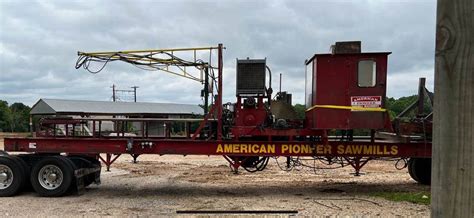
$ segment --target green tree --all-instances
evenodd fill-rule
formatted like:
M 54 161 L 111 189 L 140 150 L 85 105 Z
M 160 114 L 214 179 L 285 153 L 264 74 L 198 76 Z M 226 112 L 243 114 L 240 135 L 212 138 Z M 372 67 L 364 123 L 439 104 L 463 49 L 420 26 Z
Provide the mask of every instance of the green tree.
M 386 107 L 389 111 L 389 113 L 392 120 L 394 118 L 399 114 L 418 99 L 418 95 L 413 95 L 411 96 L 400 97 L 399 99 L 390 98 L 386 98 Z M 425 97 L 424 107 L 424 111 L 425 115 L 431 112 L 432 111 L 432 107 L 429 102 L 427 98 Z M 408 117 L 414 117 L 415 115 L 416 107 L 415 110 L 413 110 L 409 113 L 404 116 Z
M 300 119 L 305 119 L 305 113 L 306 109 L 305 105 L 299 104 L 294 105 L 293 107 L 297 114 L 297 118 Z
M 29 117 L 30 107 L 21 103 L 15 103 L 9 106 L 7 101 L 0 100 L 0 131 L 5 132 L 27 132 L 29 128 Z
M 11 112 L 7 102 L 2 100 L 0 100 L 0 131 L 9 131 L 10 129 Z
M 11 127 L 11 131 L 16 132 L 27 132 L 29 128 L 29 117 L 30 107 L 25 105 L 22 103 L 15 103 L 11 105 L 10 104 L 11 117 L 11 121 L 10 125 Z

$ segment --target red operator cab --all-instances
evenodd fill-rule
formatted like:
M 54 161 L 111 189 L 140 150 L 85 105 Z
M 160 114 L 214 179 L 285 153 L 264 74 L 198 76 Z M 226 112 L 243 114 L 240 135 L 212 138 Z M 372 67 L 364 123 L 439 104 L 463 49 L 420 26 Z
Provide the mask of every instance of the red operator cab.
M 333 52 L 329 54 L 316 54 L 305 62 L 306 66 L 305 102 L 306 104 L 306 127 L 312 129 L 391 129 L 388 113 L 385 109 L 386 86 L 387 74 L 387 64 L 388 56 L 392 52 L 372 52 L 362 53 L 360 47 L 360 41 L 355 42 L 337 42 L 332 48 Z

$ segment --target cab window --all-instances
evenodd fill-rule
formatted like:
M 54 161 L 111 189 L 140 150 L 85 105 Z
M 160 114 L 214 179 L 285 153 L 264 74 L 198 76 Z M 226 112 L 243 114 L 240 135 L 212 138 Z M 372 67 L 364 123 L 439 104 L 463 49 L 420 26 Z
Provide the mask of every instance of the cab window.
M 360 60 L 358 64 L 358 86 L 361 87 L 374 87 L 376 84 L 376 62 L 373 60 Z

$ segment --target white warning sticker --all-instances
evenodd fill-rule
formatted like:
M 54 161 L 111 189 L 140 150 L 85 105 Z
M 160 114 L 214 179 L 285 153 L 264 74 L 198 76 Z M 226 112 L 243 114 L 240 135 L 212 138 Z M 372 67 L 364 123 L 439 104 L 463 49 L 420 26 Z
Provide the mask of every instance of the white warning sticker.
M 380 108 L 382 105 L 382 97 L 380 96 L 351 96 L 351 106 L 357 107 L 372 108 Z
M 30 142 L 29 144 L 29 148 L 32 149 L 36 149 L 36 143 L 34 142 Z

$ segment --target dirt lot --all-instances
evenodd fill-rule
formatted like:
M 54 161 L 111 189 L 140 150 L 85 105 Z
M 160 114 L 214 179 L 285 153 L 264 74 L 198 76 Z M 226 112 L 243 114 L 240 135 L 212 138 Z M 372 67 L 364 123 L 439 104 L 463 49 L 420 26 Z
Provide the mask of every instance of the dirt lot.
M 252 174 L 245 172 L 236 175 L 230 172 L 228 165 L 222 157 L 192 156 L 149 156 L 140 156 L 138 164 L 133 164 L 129 156 L 122 156 L 110 171 L 103 173 L 101 186 L 92 185 L 81 195 L 68 196 L 60 198 L 41 198 L 30 192 L 13 197 L 0 199 L 0 215 L 5 216 L 149 216 L 162 216 L 175 215 L 177 210 L 295 210 L 302 216 L 323 215 L 419 216 L 430 216 L 429 206 L 405 202 L 395 202 L 376 197 L 372 197 L 370 193 L 382 192 L 408 191 L 413 192 L 428 191 L 429 187 L 416 184 L 409 176 L 406 170 L 396 170 L 391 162 L 374 161 L 369 163 L 363 170 L 366 175 L 354 177 L 350 168 L 334 170 L 321 170 L 316 172 L 306 169 L 288 172 L 280 170 L 273 159 L 266 171 Z

